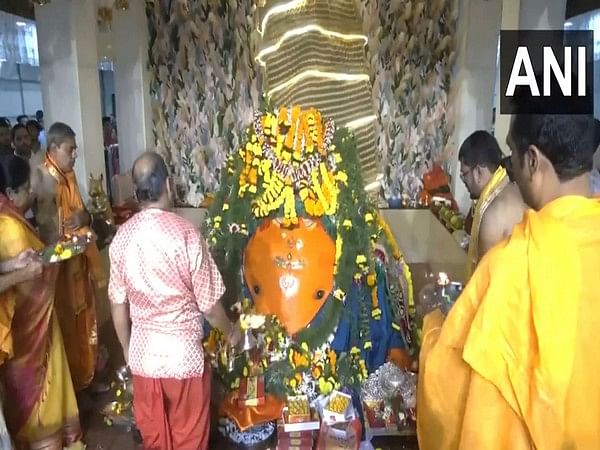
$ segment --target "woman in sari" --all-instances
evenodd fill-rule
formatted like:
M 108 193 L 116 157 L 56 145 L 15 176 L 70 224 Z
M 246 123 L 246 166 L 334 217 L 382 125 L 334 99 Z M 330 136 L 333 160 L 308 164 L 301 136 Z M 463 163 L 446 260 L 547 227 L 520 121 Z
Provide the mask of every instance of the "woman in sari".
M 55 266 L 45 266 L 39 278 L 33 282 L 23 282 L 0 294 L 0 317 L 11 317 L 10 330 L 12 341 L 12 356 L 0 368 L 0 374 L 6 397 L 5 404 L 11 406 L 4 411 L 8 427 L 18 450 L 61 450 L 65 447 L 71 449 L 83 449 L 77 406 L 60 331 L 54 311 L 54 296 L 57 271 Z M 29 163 L 15 156 L 8 156 L 2 164 L 6 186 L 0 198 L 0 261 L 13 258 L 29 248 L 39 251 L 43 249 L 43 245 L 23 215 L 30 205 Z
M 27 249 L 14 258 L 0 262 L 0 294 L 21 283 L 35 280 L 42 274 L 42 266 L 41 261 L 36 252 L 31 249 Z M 8 357 L 12 356 L 13 352 L 11 333 L 10 327 L 14 313 L 14 308 L 10 308 L 0 309 L 0 366 Z M 5 450 L 13 449 L 13 447 L 3 414 L 2 401 L 3 396 L 0 391 L 0 449 Z M 4 192 L 6 188 L 3 171 L 0 169 L 0 192 Z
M 35 251 L 29 249 L 24 251 L 18 256 L 10 260 L 4 261 L 0 261 L 0 294 L 21 283 L 35 280 L 41 275 L 43 266 Z M 0 365 L 13 353 L 11 333 L 10 328 L 14 312 L 14 308 L 0 310 Z M 5 450 L 9 450 L 13 448 L 9 433 L 6 424 L 3 413 L 2 400 L 3 395 L 0 394 L 0 449 Z M 0 169 L 0 192 L 4 192 L 4 181 L 2 172 Z M 8 313 L 8 316 L 1 313 Z

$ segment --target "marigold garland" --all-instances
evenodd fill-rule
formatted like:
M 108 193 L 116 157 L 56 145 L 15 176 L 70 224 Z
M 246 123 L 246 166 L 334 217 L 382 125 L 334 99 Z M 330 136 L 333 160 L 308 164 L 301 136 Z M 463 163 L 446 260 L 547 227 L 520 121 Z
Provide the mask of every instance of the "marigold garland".
M 322 126 L 320 112 L 312 108 L 303 111 L 295 105 L 290 112 L 287 108 L 280 109 L 277 115 L 256 113 L 252 128 L 248 129 L 249 141 L 239 153 L 240 157 L 245 163 L 239 177 L 238 197 L 243 198 L 248 194 L 262 193 L 253 201 L 252 212 L 258 218 L 267 217 L 272 211 L 277 211 L 283 206 L 284 225 L 297 224 L 298 218 L 295 197 L 297 193 L 308 216 L 317 217 L 335 214 L 338 208 L 339 184 L 347 185 L 347 174 L 337 166 L 343 159 L 332 142 L 335 129 L 334 122 L 329 120 Z
M 363 380 L 360 354 L 373 348 L 371 337 L 371 320 L 381 318 L 380 297 L 378 293 L 378 277 L 386 274 L 378 268 L 372 243 L 388 241 L 389 237 L 378 224 L 376 209 L 368 202 L 360 171 L 355 138 L 345 129 L 336 129 L 332 120 L 324 121 L 317 109 L 281 108 L 274 113 L 256 113 L 251 127 L 247 128 L 247 140 L 239 150 L 228 158 L 227 169 L 206 220 L 205 229 L 213 254 L 227 285 L 226 301 L 233 303 L 247 295 L 241 274 L 243 249 L 261 221 L 267 218 L 282 218 L 283 226 L 293 226 L 300 217 L 319 218 L 335 244 L 334 287 L 314 321 L 294 337 L 295 344 L 313 356 L 324 350 L 341 318 L 351 322 L 348 339 L 354 350 L 336 355 L 336 364 L 329 363 L 330 370 L 317 364 L 298 370 L 298 362 L 305 360 L 294 355 L 271 362 L 265 370 L 266 392 L 286 394 L 302 379 L 311 374 L 318 382 L 320 391 L 339 385 L 350 386 Z M 225 374 L 232 388 L 244 372 L 244 366 L 240 366 Z M 400 255 L 394 240 L 392 247 L 395 255 Z M 356 310 L 352 313 L 347 305 L 355 304 Z M 341 369 L 339 364 L 346 364 L 348 369 Z

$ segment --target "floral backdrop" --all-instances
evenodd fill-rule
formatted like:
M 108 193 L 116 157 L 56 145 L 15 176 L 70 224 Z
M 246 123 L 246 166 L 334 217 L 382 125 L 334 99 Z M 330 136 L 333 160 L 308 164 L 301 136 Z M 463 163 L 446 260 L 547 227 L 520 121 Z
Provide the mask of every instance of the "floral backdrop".
M 376 150 L 381 160 L 386 198 L 397 197 L 402 193 L 416 192 L 423 172 L 433 159 L 444 163 L 455 146 L 450 139 L 453 133 L 453 114 L 448 99 L 452 78 L 452 70 L 455 59 L 454 40 L 458 11 L 458 0 L 356 0 L 363 20 L 363 30 L 368 36 L 367 59 L 371 66 L 373 107 L 378 117 L 376 125 Z
M 262 93 L 261 75 L 254 61 L 257 38 L 255 19 L 255 8 L 250 1 L 241 2 L 212 0 L 176 1 L 155 0 L 147 2 L 147 13 L 150 33 L 149 60 L 153 106 L 154 135 L 158 151 L 166 158 L 178 179 L 178 198 L 191 206 L 198 206 L 206 193 L 214 192 L 219 184 L 221 170 L 230 151 L 237 148 L 246 124 L 252 121 L 254 109 L 259 107 Z
M 253 110 L 262 106 L 263 77 L 255 58 L 260 36 L 257 32 L 258 11 L 251 1 L 240 2 L 217 0 L 147 0 L 147 11 L 150 33 L 149 52 L 155 140 L 159 152 L 166 157 L 178 179 L 179 198 L 191 206 L 199 206 L 205 194 L 216 191 L 227 155 L 238 148 L 246 124 L 251 122 Z M 432 160 L 445 161 L 455 146 L 451 139 L 453 132 L 453 116 L 448 97 L 452 79 L 452 69 L 456 56 L 454 41 L 458 11 L 458 0 L 355 0 L 363 31 L 367 35 L 366 58 L 371 74 L 373 108 L 377 116 L 375 127 L 376 151 L 384 178 L 384 189 L 386 198 L 397 197 L 408 191 L 416 192 L 423 171 Z

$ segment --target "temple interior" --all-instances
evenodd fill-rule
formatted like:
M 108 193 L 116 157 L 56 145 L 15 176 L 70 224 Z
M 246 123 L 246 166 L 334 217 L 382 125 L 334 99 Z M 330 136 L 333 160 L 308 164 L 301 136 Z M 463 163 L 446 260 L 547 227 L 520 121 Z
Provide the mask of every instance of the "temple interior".
M 150 150 L 164 157 L 173 183 L 175 212 L 192 223 L 207 240 L 227 286 L 225 303 L 230 306 L 248 299 L 261 315 L 277 315 L 291 334 L 305 336 L 312 350 L 324 343 L 345 356 L 357 347 L 370 375 L 390 363 L 394 338 L 402 340 L 400 360 L 418 361 L 415 319 L 423 294 L 443 276 L 461 288 L 468 278 L 468 243 L 473 203 L 461 173 L 457 149 L 476 130 L 485 130 L 495 137 L 504 157 L 511 155 L 506 140 L 512 115 L 502 113 L 500 30 L 593 31 L 594 116 L 600 119 L 600 5 L 597 0 L 46 0 L 1 0 L 0 5 L 0 115 L 13 125 L 35 119 L 43 132 L 56 122 L 66 122 L 76 134 L 77 158 L 74 169 L 82 198 L 93 219 L 110 225 L 92 230 L 98 235 L 109 234 L 99 247 L 105 273 L 110 273 L 109 243 L 113 233 L 138 211 L 131 169 L 137 158 Z M 97 380 L 110 388 L 78 397 L 80 415 L 88 450 L 143 449 L 132 415 L 127 382 L 118 377 L 125 361 L 113 324 L 107 287 L 96 289 L 97 328 L 102 367 Z M 217 389 L 214 375 L 210 448 L 289 448 L 276 445 L 281 415 L 251 422 L 255 435 L 268 435 L 253 442 L 230 406 L 223 414 L 223 398 L 231 399 L 227 369 L 214 357 L 213 373 L 223 377 Z M 296 278 L 278 278 L 281 267 L 265 269 L 284 242 L 265 234 L 273 224 L 296 232 L 299 267 L 307 276 L 285 292 L 301 290 L 294 309 L 268 291 Z M 313 448 L 418 449 L 414 410 L 405 405 L 393 423 L 377 415 L 384 425 L 362 427 L 373 447 L 322 445 Z M 315 375 L 310 393 L 301 392 L 293 374 L 282 379 L 297 396 L 329 391 Z M 281 178 L 282 187 L 269 198 L 277 163 L 288 164 L 297 172 Z M 323 308 L 308 303 L 316 279 L 327 286 L 316 291 Z M 266 373 L 258 375 L 263 395 L 275 395 Z M 303 268 L 313 249 L 332 266 L 323 272 L 317 256 Z M 273 144 L 276 137 L 290 147 L 287 161 Z M 400 375 L 415 384 L 412 366 L 407 363 Z M 377 356 L 372 348 L 385 341 L 391 348 Z M 350 344 L 340 344 L 346 327 Z M 331 319 L 336 325 L 330 329 L 323 324 Z

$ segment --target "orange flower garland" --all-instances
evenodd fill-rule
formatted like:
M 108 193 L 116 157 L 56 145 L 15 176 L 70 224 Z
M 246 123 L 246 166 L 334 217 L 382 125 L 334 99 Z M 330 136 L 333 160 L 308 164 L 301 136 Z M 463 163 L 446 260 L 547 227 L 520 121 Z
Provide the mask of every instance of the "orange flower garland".
M 244 197 L 247 192 L 258 195 L 252 206 L 252 213 L 260 219 L 283 207 L 284 225 L 297 224 L 296 194 L 300 199 L 308 216 L 318 217 L 336 214 L 338 204 L 339 184 L 347 184 L 347 174 L 337 169 L 337 165 L 341 160 L 341 156 L 331 142 L 335 129 L 333 121 L 329 120 L 324 124 L 319 111 L 313 108 L 302 111 L 300 107 L 295 106 L 290 110 L 282 107 L 276 115 L 267 114 L 255 116 L 254 126 L 250 133 L 249 142 L 238 152 L 244 166 L 239 176 L 239 184 L 238 197 Z

